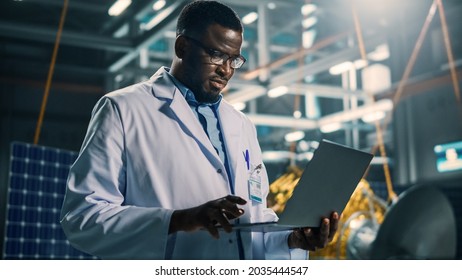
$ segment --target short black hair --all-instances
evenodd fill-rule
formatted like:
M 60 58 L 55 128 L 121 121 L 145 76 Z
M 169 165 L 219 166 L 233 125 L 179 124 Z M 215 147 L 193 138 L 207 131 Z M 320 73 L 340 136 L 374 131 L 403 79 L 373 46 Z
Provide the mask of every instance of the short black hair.
M 177 36 L 181 34 L 192 35 L 202 35 L 205 30 L 212 24 L 218 24 L 222 26 L 239 32 L 243 32 L 242 22 L 237 14 L 233 9 L 226 5 L 217 1 L 193 1 L 184 7 L 181 12 L 178 19 L 176 32 Z

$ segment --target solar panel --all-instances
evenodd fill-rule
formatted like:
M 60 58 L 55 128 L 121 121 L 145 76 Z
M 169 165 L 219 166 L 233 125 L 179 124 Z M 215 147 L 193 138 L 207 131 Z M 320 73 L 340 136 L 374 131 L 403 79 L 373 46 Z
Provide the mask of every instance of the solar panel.
M 77 157 L 76 152 L 18 142 L 13 142 L 11 146 L 10 171 L 7 205 L 6 230 L 4 248 L 4 259 L 94 259 L 94 257 L 74 249 L 67 240 L 59 223 L 60 211 L 65 192 L 67 178 L 70 167 Z

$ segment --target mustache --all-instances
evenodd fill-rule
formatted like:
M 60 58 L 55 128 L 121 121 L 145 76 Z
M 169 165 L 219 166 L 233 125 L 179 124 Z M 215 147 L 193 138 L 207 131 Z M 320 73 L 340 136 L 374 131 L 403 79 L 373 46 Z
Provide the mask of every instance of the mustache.
M 223 76 L 217 75 L 214 76 L 213 77 L 212 75 L 211 80 L 220 80 L 226 82 L 230 81 L 229 80 L 229 78 Z

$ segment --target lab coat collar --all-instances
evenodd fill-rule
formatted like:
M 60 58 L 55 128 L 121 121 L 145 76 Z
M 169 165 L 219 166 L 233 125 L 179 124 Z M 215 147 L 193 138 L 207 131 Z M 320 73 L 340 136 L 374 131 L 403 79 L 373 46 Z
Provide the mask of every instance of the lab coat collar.
M 196 140 L 204 154 L 217 169 L 226 170 L 221 160 L 215 150 L 211 142 L 208 138 L 205 132 L 195 116 L 189 105 L 180 91 L 175 85 L 167 73 L 169 69 L 165 67 L 161 67 L 151 78 L 152 86 L 152 93 L 156 98 L 167 100 L 166 105 L 168 105 L 174 114 L 181 127 L 186 133 Z M 226 172 L 222 172 L 228 181 Z
M 169 72 L 171 71 L 167 71 L 168 76 L 179 90 L 186 100 L 190 105 L 193 104 L 193 106 L 208 106 L 214 109 L 215 110 L 217 110 L 221 102 L 222 98 L 222 94 L 219 94 L 218 99 L 218 100 L 212 103 L 202 103 L 198 102 L 194 94 L 190 89 L 177 79 Z

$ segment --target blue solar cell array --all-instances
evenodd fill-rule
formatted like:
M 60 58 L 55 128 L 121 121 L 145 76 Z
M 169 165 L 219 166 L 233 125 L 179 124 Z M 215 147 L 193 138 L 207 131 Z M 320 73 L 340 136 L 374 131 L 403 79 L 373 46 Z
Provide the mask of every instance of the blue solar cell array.
M 77 157 L 76 152 L 53 148 L 34 145 L 26 143 L 14 142 L 11 146 L 10 177 L 7 206 L 6 230 L 4 252 L 4 259 L 92 259 L 93 257 L 75 249 L 69 244 L 59 223 L 60 211 L 65 192 L 67 178 L 70 167 Z

